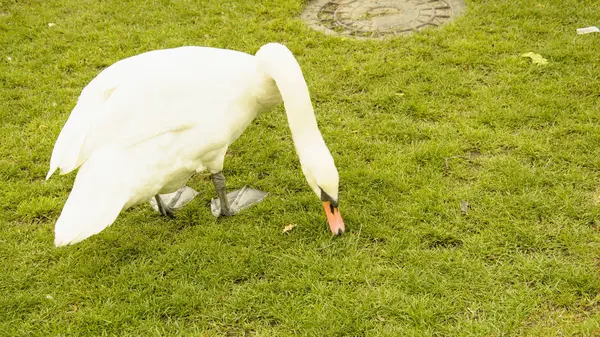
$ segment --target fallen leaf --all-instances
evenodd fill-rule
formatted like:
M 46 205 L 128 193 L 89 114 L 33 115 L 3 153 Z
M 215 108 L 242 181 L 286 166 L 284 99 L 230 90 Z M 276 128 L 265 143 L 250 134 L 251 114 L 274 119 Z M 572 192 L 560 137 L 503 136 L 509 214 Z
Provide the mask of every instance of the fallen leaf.
M 463 215 L 467 215 L 469 206 L 469 203 L 466 201 L 462 200 L 460 203 L 461 213 L 462 211 Z
M 282 232 L 282 233 L 286 233 L 290 231 L 298 225 L 296 224 L 290 224 L 286 226 L 285 226 Z
M 548 64 L 548 60 L 544 58 L 539 54 L 533 53 L 534 52 L 529 52 L 521 55 L 523 57 L 525 57 L 530 58 L 533 64 L 541 65 L 545 65 Z

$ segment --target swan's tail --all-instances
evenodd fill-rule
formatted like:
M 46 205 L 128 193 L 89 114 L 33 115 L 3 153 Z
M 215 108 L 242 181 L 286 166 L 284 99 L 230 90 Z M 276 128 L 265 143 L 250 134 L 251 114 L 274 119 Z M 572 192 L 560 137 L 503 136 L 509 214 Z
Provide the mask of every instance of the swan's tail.
M 113 223 L 129 199 L 131 189 L 126 185 L 132 182 L 120 172 L 111 167 L 112 161 L 92 155 L 81 167 L 75 180 L 74 185 L 60 216 L 55 225 L 55 246 L 61 246 L 76 243 L 98 233 Z
M 71 114 L 60 133 L 56 141 L 52 154 L 50 162 L 50 168 L 46 177 L 46 181 L 50 178 L 56 170 L 60 169 L 60 174 L 65 174 L 71 172 L 79 166 L 78 159 L 81 147 L 85 139 L 86 133 L 89 128 L 89 122 L 86 121 L 86 115 L 85 111 L 79 111 L 82 109 L 80 104 L 77 104 Z
M 112 82 L 104 80 L 106 76 L 102 77 L 103 72 L 91 82 L 83 89 L 76 105 L 73 109 L 67 121 L 63 127 L 56 141 L 52 154 L 50 162 L 50 168 L 45 179 L 48 180 L 57 169 L 60 174 L 66 174 L 78 168 L 85 160 L 85 156 L 82 152 L 84 143 L 94 120 L 102 110 L 103 106 L 109 98 L 115 89 Z

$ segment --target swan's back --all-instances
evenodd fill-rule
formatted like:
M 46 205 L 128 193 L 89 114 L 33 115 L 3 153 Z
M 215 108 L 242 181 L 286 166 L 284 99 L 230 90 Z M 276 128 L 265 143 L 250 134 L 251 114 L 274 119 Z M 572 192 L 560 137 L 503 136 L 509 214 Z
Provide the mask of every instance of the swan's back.
M 46 180 L 59 168 L 61 175 L 71 172 L 82 164 L 99 141 L 113 140 L 110 133 L 116 132 L 114 124 L 104 127 L 100 126 L 109 122 L 106 118 L 107 113 L 116 113 L 110 108 L 129 109 L 127 120 L 132 121 L 138 120 L 131 113 L 144 114 L 144 106 L 128 106 L 127 101 L 134 101 L 131 96 L 140 95 L 151 95 L 160 93 L 161 97 L 170 93 L 179 94 L 186 90 L 201 90 L 196 94 L 200 95 L 202 87 L 206 87 L 213 97 L 220 89 L 229 96 L 239 95 L 231 85 L 234 77 L 251 76 L 256 67 L 254 57 L 248 54 L 236 51 L 203 47 L 181 47 L 177 48 L 153 51 L 131 57 L 117 62 L 104 70 L 83 89 L 76 105 L 57 139 L 52 155 Z M 121 102 L 111 102 L 111 98 L 117 98 L 116 92 L 121 98 Z M 128 133 L 122 128 L 118 128 L 124 134 Z M 154 123 L 148 120 L 147 124 Z

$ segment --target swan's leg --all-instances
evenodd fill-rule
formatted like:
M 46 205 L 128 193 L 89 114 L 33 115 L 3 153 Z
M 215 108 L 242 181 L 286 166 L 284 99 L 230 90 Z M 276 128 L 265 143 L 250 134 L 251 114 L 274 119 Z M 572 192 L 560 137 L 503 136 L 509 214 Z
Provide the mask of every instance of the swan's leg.
M 236 214 L 231 210 L 229 201 L 227 197 L 225 182 L 226 180 L 221 170 L 219 172 L 211 175 L 211 178 L 215 187 L 218 196 L 220 201 L 221 211 L 221 215 L 230 216 Z
M 160 212 L 162 215 L 167 216 L 172 218 L 173 216 L 173 210 L 162 201 L 161 197 L 157 194 L 156 196 L 155 194 L 155 199 Z

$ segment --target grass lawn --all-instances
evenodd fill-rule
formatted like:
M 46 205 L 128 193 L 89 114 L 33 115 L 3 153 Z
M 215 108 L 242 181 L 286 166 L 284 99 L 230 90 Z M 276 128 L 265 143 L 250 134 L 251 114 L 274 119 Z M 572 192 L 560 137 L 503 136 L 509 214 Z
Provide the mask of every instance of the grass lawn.
M 302 0 L 233 1 L 149 0 L 145 1 L 37 0 L 1 0 L 0 9 L 0 336 L 599 336 L 600 329 L 600 34 L 575 35 L 576 28 L 600 24 L 600 7 L 595 0 L 467 0 L 467 14 L 444 28 L 384 41 L 363 41 L 325 36 L 308 28 L 298 18 L 305 4 Z M 231 148 L 224 167 L 230 190 L 248 185 L 271 193 L 264 202 L 232 218 L 214 220 L 207 205 L 216 192 L 205 174 L 194 177 L 190 184 L 201 194 L 172 220 L 161 217 L 144 204 L 122 213 L 113 226 L 80 244 L 59 249 L 53 247 L 53 227 L 70 190 L 75 174 L 44 179 L 53 145 L 82 88 L 104 68 L 120 59 L 149 50 L 188 45 L 203 45 L 253 52 L 271 40 L 284 43 L 295 53 L 305 73 L 323 135 L 335 158 L 341 176 L 341 209 L 349 232 L 338 238 L 331 237 L 320 204 L 302 176 L 282 107 L 260 117 Z M 520 54 L 535 51 L 548 59 L 549 65 L 537 66 Z M 290 233 L 282 234 L 284 225 L 298 224 Z

